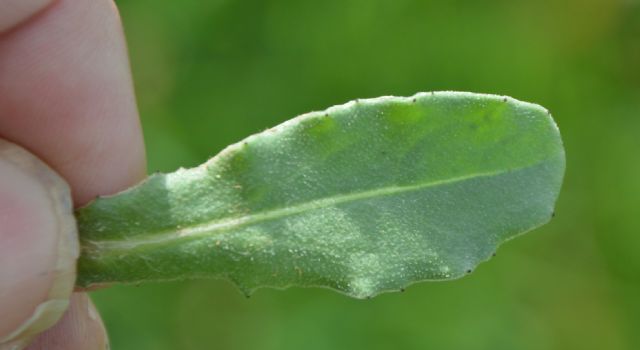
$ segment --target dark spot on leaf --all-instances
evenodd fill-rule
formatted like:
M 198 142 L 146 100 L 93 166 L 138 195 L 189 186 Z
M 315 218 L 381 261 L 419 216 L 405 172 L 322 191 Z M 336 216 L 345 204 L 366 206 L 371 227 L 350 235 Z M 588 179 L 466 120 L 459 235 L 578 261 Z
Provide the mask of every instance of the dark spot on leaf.
M 507 102 L 507 98 L 505 96 L 503 99 L 503 102 Z
M 469 274 L 473 271 L 470 269 L 469 269 L 465 271 L 467 272 L 465 273 Z
M 494 252 L 492 255 L 492 257 L 498 256 L 496 255 L 498 254 Z
M 398 291 L 402 292 L 405 292 L 405 288 L 402 288 Z
M 551 214 L 551 216 L 553 219 L 556 215 L 556 214 L 554 210 Z
M 418 100 L 415 98 L 413 98 L 412 101 L 414 103 Z

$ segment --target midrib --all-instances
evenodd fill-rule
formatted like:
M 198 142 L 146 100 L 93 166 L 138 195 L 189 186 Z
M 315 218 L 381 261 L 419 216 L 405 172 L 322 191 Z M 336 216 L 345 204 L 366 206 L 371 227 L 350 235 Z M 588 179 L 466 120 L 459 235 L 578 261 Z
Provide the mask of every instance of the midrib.
M 478 173 L 418 184 L 401 186 L 391 186 L 353 193 L 323 198 L 295 205 L 285 208 L 279 208 L 235 218 L 218 220 L 199 224 L 159 234 L 137 235 L 135 239 L 117 240 L 85 240 L 84 244 L 89 244 L 94 255 L 100 251 L 114 251 L 131 249 L 146 245 L 162 244 L 173 241 L 186 240 L 232 230 L 258 223 L 282 218 L 305 212 L 331 207 L 336 205 L 409 192 L 421 190 L 432 187 L 462 182 L 478 178 L 495 176 L 532 167 L 542 162 L 520 168 Z

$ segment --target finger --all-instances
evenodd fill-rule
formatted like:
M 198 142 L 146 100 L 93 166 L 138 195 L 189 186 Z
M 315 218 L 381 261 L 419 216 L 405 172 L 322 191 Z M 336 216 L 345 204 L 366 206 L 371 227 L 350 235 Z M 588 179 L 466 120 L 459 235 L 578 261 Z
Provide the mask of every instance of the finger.
M 97 195 L 114 193 L 127 187 L 141 179 L 145 172 L 144 151 L 132 86 L 124 40 L 118 15 L 112 2 L 108 0 L 58 0 L 29 20 L 20 20 L 20 25 L 0 34 L 0 136 L 22 145 L 43 159 L 69 182 L 76 205 L 81 205 Z M 34 296 L 28 299 L 23 309 L 34 318 L 38 313 L 37 306 L 46 301 L 56 279 L 48 274 L 27 277 L 32 285 L 28 288 Z M 21 230 L 3 233 L 2 242 L 13 240 L 29 245 L 39 238 Z M 50 337 L 61 336 L 59 344 L 73 344 L 78 333 L 65 335 L 59 332 Z M 0 292 L 18 305 L 23 303 L 23 295 Z M 16 273 L 16 265 L 2 263 L 2 273 Z M 29 253 L 34 260 L 37 255 L 55 254 L 26 250 L 24 261 Z M 0 203 L 3 208 L 9 204 Z
M 27 20 L 50 4 L 52 0 L 4 0 L 0 2 L 0 32 L 9 30 Z
M 104 326 L 94 305 L 88 297 L 86 293 L 74 293 L 71 299 L 71 305 L 62 318 L 55 326 L 49 329 L 38 337 L 27 349 L 32 350 L 91 350 L 95 349 L 103 350 L 108 349 L 108 340 Z
M 75 279 L 75 265 L 78 254 L 78 241 L 68 185 L 45 164 L 25 150 L 7 142 L 0 140 L 0 268 L 0 340 L 0 349 L 26 344 L 34 335 L 54 324 L 67 306 L 69 296 L 72 291 Z
M 34 18 L 20 26 L 0 35 L 0 136 L 23 146 L 46 161 L 70 183 L 75 203 L 80 205 L 100 194 L 109 194 L 123 189 L 143 178 L 145 171 L 144 150 L 132 85 L 125 43 L 118 14 L 111 0 L 58 0 Z

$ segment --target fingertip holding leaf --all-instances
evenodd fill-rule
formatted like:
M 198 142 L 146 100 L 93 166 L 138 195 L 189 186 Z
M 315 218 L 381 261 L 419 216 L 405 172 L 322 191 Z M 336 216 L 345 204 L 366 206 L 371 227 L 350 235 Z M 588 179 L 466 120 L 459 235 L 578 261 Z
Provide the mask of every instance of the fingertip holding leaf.
M 228 278 L 247 294 L 260 287 L 318 286 L 334 289 L 357 298 L 367 298 L 383 292 L 400 290 L 417 281 L 454 279 L 464 276 L 493 255 L 500 243 L 546 223 L 551 218 L 564 174 L 565 156 L 558 128 L 544 107 L 501 96 L 456 92 L 420 93 L 411 97 L 385 97 L 358 100 L 323 111 L 305 114 L 230 146 L 200 167 L 152 176 L 139 185 L 117 195 L 97 200 L 76 212 L 82 244 L 78 283 L 82 287 L 106 283 L 131 283 L 205 277 Z
M 69 186 L 64 179 L 45 163 L 27 150 L 11 142 L 0 139 L 0 196 L 0 267 L 0 349 L 22 349 L 37 335 L 55 324 L 62 316 L 69 304 L 69 298 L 72 293 L 76 276 L 76 263 L 79 253 L 78 237 Z

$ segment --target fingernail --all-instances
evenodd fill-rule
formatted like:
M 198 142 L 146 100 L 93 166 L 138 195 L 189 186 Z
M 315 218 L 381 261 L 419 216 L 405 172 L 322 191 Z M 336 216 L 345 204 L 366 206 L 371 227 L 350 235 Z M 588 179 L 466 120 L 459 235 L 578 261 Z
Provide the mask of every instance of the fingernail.
M 10 29 L 27 20 L 42 10 L 51 3 L 54 1 L 52 0 L 2 0 L 0 3 L 0 33 Z
M 103 323 L 98 313 L 90 299 L 86 293 L 74 293 L 70 299 L 70 306 L 60 321 L 53 327 L 41 334 L 29 345 L 29 349 L 71 349 L 94 350 L 103 350 L 108 347 L 108 337 Z
M 69 189 L 65 181 L 35 156 L 20 147 L 0 139 L 0 309 L 2 313 L 0 320 L 0 349 L 19 349 L 27 344 L 33 336 L 52 326 L 63 314 L 68 305 L 68 299 L 72 292 L 75 279 L 75 264 L 79 251 L 77 234 Z

